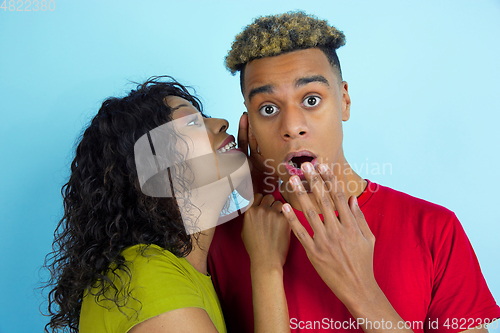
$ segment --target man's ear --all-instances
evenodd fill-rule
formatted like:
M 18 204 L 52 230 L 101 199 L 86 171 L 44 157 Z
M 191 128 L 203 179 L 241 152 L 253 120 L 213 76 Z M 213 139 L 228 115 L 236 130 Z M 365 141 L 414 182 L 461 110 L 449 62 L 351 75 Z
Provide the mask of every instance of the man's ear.
M 346 81 L 342 81 L 340 89 L 340 91 L 342 95 L 342 120 L 345 121 L 349 120 L 350 116 L 350 112 L 351 100 L 348 91 L 348 84 Z

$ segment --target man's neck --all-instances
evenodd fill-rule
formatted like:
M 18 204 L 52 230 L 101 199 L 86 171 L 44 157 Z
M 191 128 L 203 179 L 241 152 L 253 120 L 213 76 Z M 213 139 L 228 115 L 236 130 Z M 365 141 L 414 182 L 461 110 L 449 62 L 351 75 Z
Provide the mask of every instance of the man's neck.
M 367 181 L 354 172 L 354 171 L 346 161 L 342 164 L 338 163 L 335 167 L 329 166 L 332 171 L 333 171 L 345 194 L 347 199 L 352 196 L 356 196 L 357 197 L 361 195 L 367 186 Z M 291 185 L 283 182 L 280 187 L 280 191 L 284 199 L 294 208 L 298 210 L 302 210 L 298 200 L 291 190 Z M 317 212 L 322 213 L 317 203 L 314 193 L 309 192 L 308 195 Z M 310 189 L 306 179 L 302 181 L 302 182 L 306 189 Z

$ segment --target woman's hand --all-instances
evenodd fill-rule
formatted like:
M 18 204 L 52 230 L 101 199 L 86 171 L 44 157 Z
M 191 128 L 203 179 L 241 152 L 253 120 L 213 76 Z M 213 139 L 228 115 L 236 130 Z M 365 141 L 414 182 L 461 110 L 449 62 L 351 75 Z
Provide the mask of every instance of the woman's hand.
M 269 194 L 264 197 L 260 194 L 255 194 L 252 206 L 245 212 L 242 233 L 243 242 L 250 258 L 252 267 L 263 267 L 269 269 L 277 268 L 282 269 L 286 259 L 290 240 L 290 227 L 281 211 L 283 203 L 274 200 L 273 196 Z
M 321 212 L 317 212 L 298 177 L 294 176 L 290 180 L 293 190 L 307 219 L 313 230 L 315 236 L 311 237 L 299 221 L 288 203 L 283 206 L 283 211 L 294 233 L 304 247 L 310 261 L 323 280 L 345 305 L 357 304 L 365 297 L 380 290 L 374 278 L 373 259 L 375 239 L 357 203 L 357 199 L 353 196 L 347 200 L 343 190 L 330 169 L 323 165 L 319 165 L 320 175 L 310 163 L 303 163 L 302 168 Z M 324 221 L 320 220 L 319 213 L 323 213 Z M 339 215 L 334 214 L 336 209 Z
M 245 213 L 242 234 L 243 241 L 250 258 L 251 268 L 252 293 L 254 316 L 254 332 L 261 333 L 267 332 L 280 333 L 290 333 L 288 308 L 283 283 L 283 268 L 288 251 L 290 239 L 290 228 L 281 211 L 283 203 L 274 200 L 273 196 L 269 194 L 264 197 L 259 193 L 254 196 L 253 204 Z
M 251 197 L 248 193 L 255 193 L 270 194 L 279 186 L 279 177 L 274 171 L 272 167 L 266 165 L 264 157 L 259 153 L 257 141 L 249 125 L 248 114 L 245 112 L 240 118 L 238 134 L 238 147 L 241 148 L 246 155 L 249 161 L 253 188 L 251 192 L 250 189 L 244 188 L 237 188 L 238 192 L 248 201 Z M 240 186 L 243 187 L 247 184 L 245 183 Z M 248 150 L 250 151 L 248 156 Z

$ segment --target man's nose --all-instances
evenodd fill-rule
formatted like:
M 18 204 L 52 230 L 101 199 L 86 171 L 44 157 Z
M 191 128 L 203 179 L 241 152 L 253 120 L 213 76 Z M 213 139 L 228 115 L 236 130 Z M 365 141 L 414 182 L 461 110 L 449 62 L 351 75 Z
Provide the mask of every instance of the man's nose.
M 307 121 L 304 112 L 299 106 L 293 105 L 289 105 L 282 109 L 281 120 L 281 137 L 286 141 L 298 138 L 307 136 L 308 132 Z

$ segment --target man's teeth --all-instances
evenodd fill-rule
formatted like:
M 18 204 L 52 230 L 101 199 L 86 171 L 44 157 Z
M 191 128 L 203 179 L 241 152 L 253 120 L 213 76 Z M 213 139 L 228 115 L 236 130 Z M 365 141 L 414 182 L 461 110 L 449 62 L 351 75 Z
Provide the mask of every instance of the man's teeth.
M 289 165 L 295 168 L 298 168 L 296 164 L 292 162 L 291 158 L 288 162 Z
M 223 153 L 225 152 L 233 149 L 236 148 L 236 144 L 235 142 L 231 142 L 227 144 L 223 147 L 217 150 L 219 152 Z

